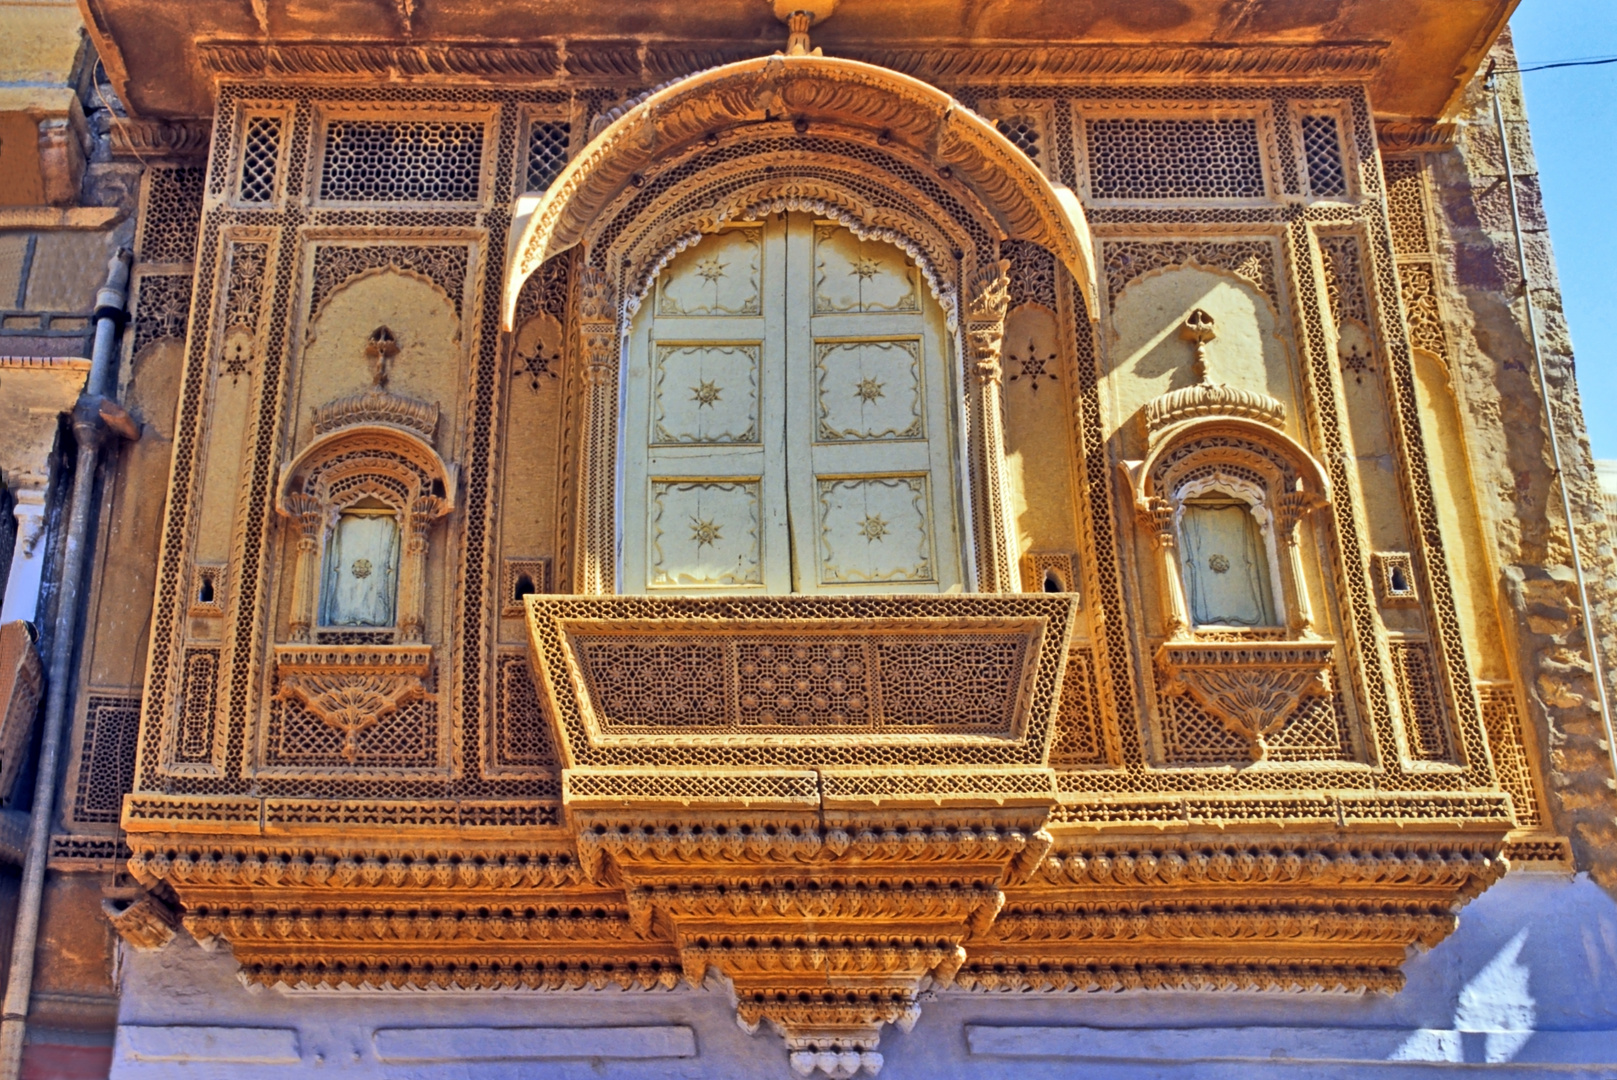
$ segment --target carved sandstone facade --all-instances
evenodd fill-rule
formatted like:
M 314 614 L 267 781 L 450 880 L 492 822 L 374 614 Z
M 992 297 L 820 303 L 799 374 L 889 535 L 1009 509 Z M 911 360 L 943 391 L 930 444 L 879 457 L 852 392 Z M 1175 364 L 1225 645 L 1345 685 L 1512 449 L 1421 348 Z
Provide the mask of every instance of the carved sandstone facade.
M 871 44 L 843 12 L 795 12 L 758 47 L 568 40 L 518 48 L 211 39 L 187 44 L 194 74 L 165 92 L 142 74 L 133 38 L 114 67 L 132 101 L 204 94 L 213 109 L 207 165 L 153 167 L 141 212 L 148 247 L 170 188 L 194 200 L 194 272 L 139 272 L 131 349 L 174 351 L 176 418 L 132 773 L 117 821 L 75 827 L 127 843 L 136 884 L 108 910 L 132 948 L 166 948 L 176 930 L 228 948 L 245 982 L 291 989 L 543 990 L 725 986 L 742 1027 L 778 1031 L 798 1074 L 876 1072 L 885 1025 L 913 1026 L 935 993 L 1171 989 L 1396 991 L 1410 946 L 1433 947 L 1512 862 L 1571 863 L 1566 827 L 1548 806 L 1534 678 L 1495 599 L 1494 524 L 1468 481 L 1465 413 L 1422 131 L 1454 114 L 1453 91 L 1410 73 L 1401 43 L 1189 45 Z M 1465 41 L 1490 41 L 1501 25 L 1477 14 Z M 129 145 L 185 141 L 129 126 Z M 401 7 L 408 38 L 434 8 Z

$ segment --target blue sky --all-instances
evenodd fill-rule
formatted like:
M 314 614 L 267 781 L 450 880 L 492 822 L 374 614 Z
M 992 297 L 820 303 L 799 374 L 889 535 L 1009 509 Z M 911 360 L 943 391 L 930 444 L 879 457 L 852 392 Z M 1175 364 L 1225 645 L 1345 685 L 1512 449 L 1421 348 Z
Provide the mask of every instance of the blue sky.
M 1595 457 L 1617 459 L 1617 324 L 1617 277 L 1610 258 L 1617 249 L 1617 202 L 1613 198 L 1617 169 L 1617 63 L 1608 66 L 1563 69 L 1524 74 L 1527 107 L 1576 360 L 1578 380 Z M 1617 55 L 1617 4 L 1610 0 L 1523 0 L 1511 23 L 1521 65 L 1565 59 Z

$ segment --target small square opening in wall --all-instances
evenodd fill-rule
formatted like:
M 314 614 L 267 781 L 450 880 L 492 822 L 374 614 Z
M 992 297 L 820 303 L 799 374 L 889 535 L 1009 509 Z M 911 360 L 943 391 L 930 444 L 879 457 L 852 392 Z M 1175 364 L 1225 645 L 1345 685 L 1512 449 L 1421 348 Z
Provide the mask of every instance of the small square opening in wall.
M 1078 558 L 1074 552 L 1027 552 L 1022 559 L 1022 584 L 1024 592 L 1078 593 Z
M 191 615 L 220 616 L 224 615 L 225 593 L 225 567 L 220 565 L 199 565 L 194 574 L 190 609 Z
M 501 579 L 502 617 L 519 617 L 525 614 L 524 601 L 528 595 L 548 594 L 554 592 L 552 576 L 552 559 L 546 557 L 525 559 L 506 559 L 503 564 Z
M 1372 558 L 1377 584 L 1385 604 L 1393 606 L 1404 606 L 1418 604 L 1419 597 L 1415 581 L 1412 557 L 1409 553 L 1398 552 L 1374 553 Z

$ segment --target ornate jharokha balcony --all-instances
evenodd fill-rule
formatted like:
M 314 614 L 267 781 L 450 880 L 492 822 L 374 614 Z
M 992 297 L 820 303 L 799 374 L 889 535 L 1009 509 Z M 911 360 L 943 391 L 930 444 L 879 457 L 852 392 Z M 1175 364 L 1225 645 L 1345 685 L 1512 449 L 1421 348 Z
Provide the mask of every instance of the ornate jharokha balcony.
M 1467 788 L 1460 769 L 1410 775 L 1365 764 L 1265 760 L 1190 774 L 1115 754 L 1138 735 L 1117 719 L 1088 644 L 1074 639 L 1075 594 L 717 598 L 533 596 L 526 601 L 536 682 L 561 764 L 560 809 L 547 817 L 539 802 L 461 800 L 453 805 L 351 798 L 342 813 L 296 815 L 285 798 L 137 793 L 125 805 L 136 874 L 171 887 L 195 936 L 228 941 L 250 982 L 273 984 L 561 988 L 606 985 L 671 987 L 719 973 L 733 986 L 740 1022 L 777 1028 L 804 1072 L 873 1066 L 882 1024 L 914 1022 L 925 989 L 1072 990 L 1149 987 L 1346 990 L 1395 988 L 1408 946 L 1434 944 L 1454 929 L 1457 907 L 1497 877 L 1510 803 L 1498 789 Z M 1276 709 L 1331 690 L 1334 644 L 1264 640 L 1166 651 L 1158 661 L 1233 732 L 1259 746 L 1277 722 L 1262 716 L 1261 682 L 1276 678 Z M 1051 767 L 1053 741 L 1092 724 L 1101 765 Z M 1242 687 L 1234 702 L 1220 698 L 1219 670 Z

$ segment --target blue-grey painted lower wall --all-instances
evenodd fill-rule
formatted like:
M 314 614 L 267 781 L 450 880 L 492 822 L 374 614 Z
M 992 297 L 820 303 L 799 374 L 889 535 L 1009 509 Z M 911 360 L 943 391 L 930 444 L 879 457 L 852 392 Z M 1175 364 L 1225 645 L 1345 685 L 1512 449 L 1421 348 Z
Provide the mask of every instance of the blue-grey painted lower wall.
M 1408 986 L 1395 996 L 1156 993 L 1077 995 L 938 994 L 909 1034 L 888 1028 L 882 1042 L 884 1080 L 1134 1078 L 1221 1080 L 1434 1076 L 1459 1072 L 1499 1076 L 1617 1077 L 1617 902 L 1585 878 L 1515 871 L 1464 909 L 1457 934 L 1407 964 Z M 724 988 L 644 993 L 612 990 L 540 994 L 285 992 L 243 988 L 228 954 L 204 952 L 183 934 L 160 953 L 123 952 L 120 1024 L 112 1075 L 115 1080 L 173 1077 L 251 1080 L 325 1075 L 396 1080 L 515 1080 L 519 1078 L 786 1080 L 792 1076 L 781 1041 L 767 1030 L 750 1037 L 738 1028 Z

